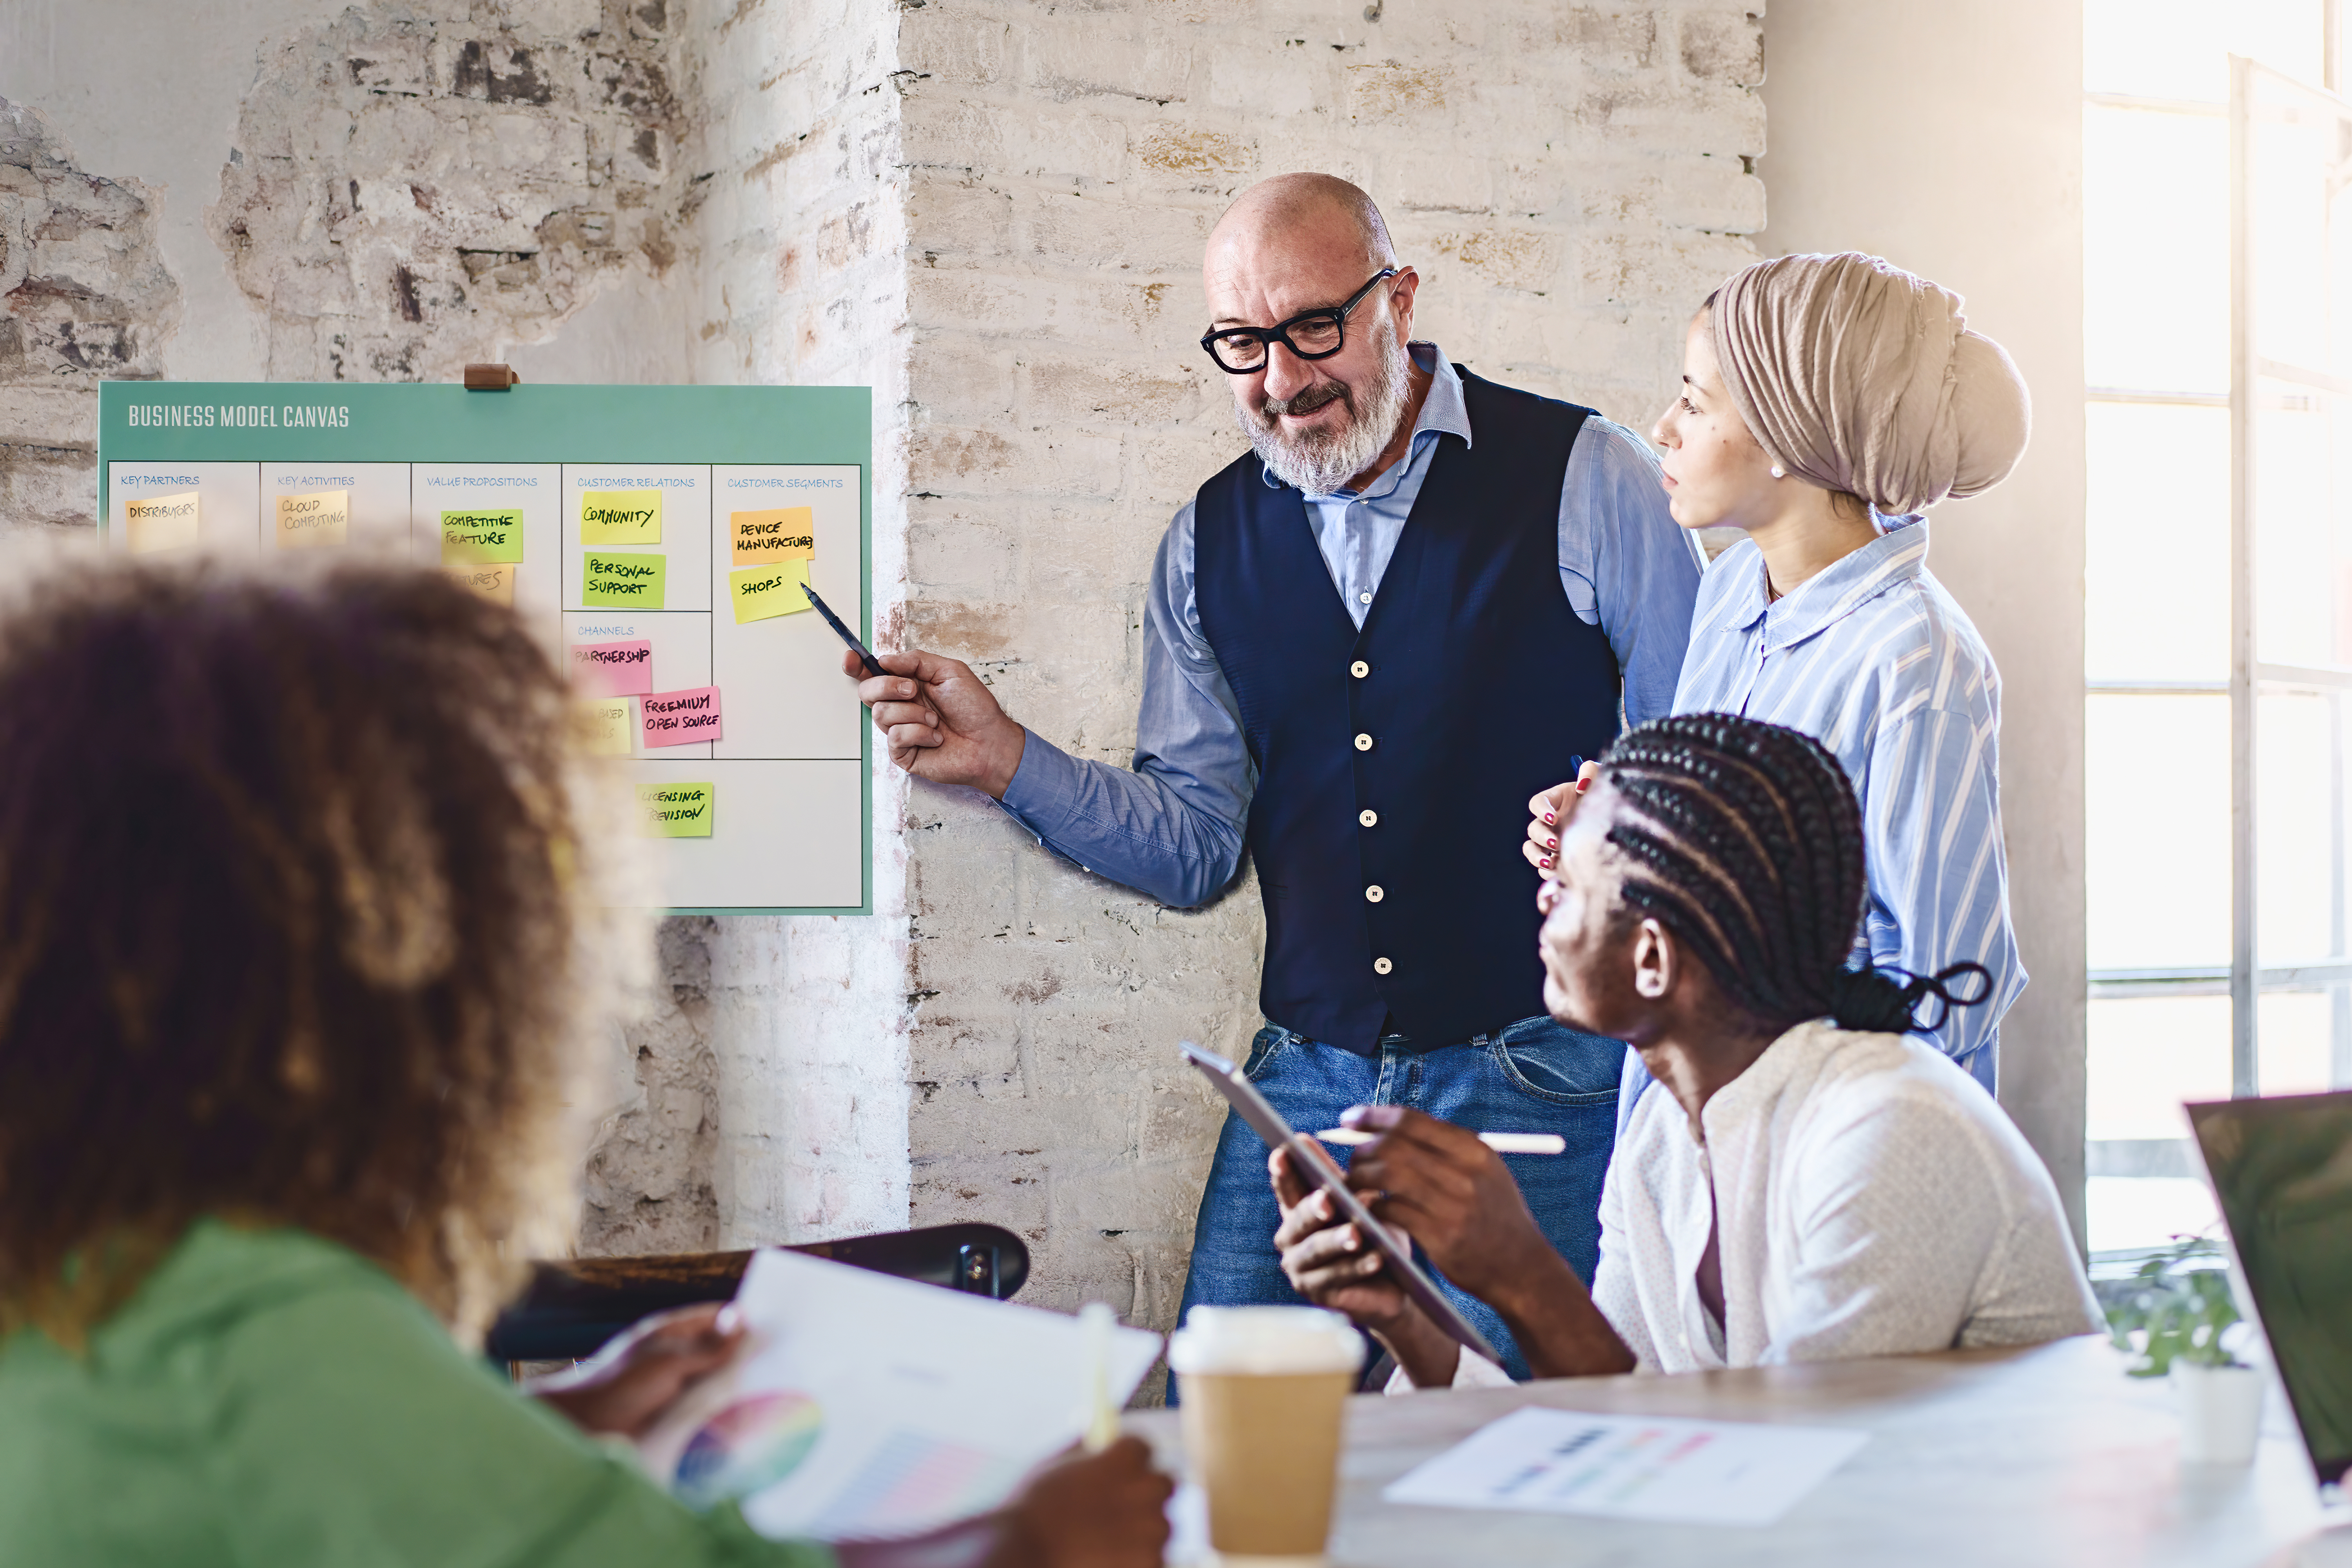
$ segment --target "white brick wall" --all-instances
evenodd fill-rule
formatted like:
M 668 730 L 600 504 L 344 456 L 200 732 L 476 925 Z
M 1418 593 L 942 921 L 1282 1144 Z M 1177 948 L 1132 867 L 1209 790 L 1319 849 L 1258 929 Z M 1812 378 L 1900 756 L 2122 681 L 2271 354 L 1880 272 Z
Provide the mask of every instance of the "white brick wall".
M 661 220 L 677 246 L 596 274 L 611 309 L 551 285 L 433 324 L 388 322 L 374 294 L 368 328 L 425 341 L 408 374 L 552 331 L 612 335 L 614 366 L 688 364 L 696 380 L 860 383 L 875 387 L 877 622 L 886 646 L 912 636 L 976 662 L 1021 718 L 1077 754 L 1124 764 L 1132 744 L 1143 578 L 1169 512 L 1238 450 L 1223 379 L 1199 351 L 1198 250 L 1213 217 L 1239 189 L 1267 173 L 1324 168 L 1367 185 L 1423 278 L 1421 327 L 1484 372 L 1644 423 L 1672 384 L 1683 321 L 1762 222 L 1759 23 L 1741 4 L 1651 0 L 1588 7 L 1519 0 L 430 0 L 432 26 L 528 36 L 550 63 L 619 52 L 661 58 L 672 88 L 628 225 Z M 879 770 L 875 918 L 679 923 L 665 934 L 669 1002 L 636 1030 L 638 1091 L 593 1166 L 592 1234 L 621 1246 L 698 1234 L 706 1182 L 720 1245 L 980 1217 L 1017 1226 L 1035 1249 L 1034 1301 L 1104 1297 L 1138 1321 L 1169 1326 L 1215 1116 L 1170 1060 L 1182 1035 L 1238 1051 L 1254 1028 L 1260 914 L 1247 886 L 1204 912 L 1170 912 L 1041 853 L 984 801 L 899 780 Z M 236 28 L 204 17 L 128 40 L 73 10 L 0 2 L 0 89 L 57 99 L 124 178 L 175 172 L 161 224 L 192 304 L 173 375 L 249 374 L 279 339 L 287 300 L 255 307 L 198 224 L 228 154 L 184 145 L 238 123 L 285 125 L 289 99 L 343 87 L 281 69 L 287 41 L 412 23 L 390 1 L 273 0 Z M 353 152 L 341 189 L 454 152 L 428 135 Z M 128 100 L 126 55 L 206 61 L 177 78 L 181 101 Z M 691 302 L 683 360 L 618 340 L 667 319 L 672 289 Z M 554 99 L 512 114 L 605 114 L 577 71 Z M 479 115 L 446 70 L 428 84 L 470 128 Z M 363 94 L 341 108 L 371 123 L 408 110 Z
M 1580 9 L 1477 0 L 1433 6 L 1222 3 L 1076 8 L 976 0 L 927 0 L 895 12 L 896 41 L 855 30 L 835 98 L 784 129 L 826 120 L 842 148 L 891 148 L 871 165 L 843 153 L 773 201 L 798 226 L 880 193 L 873 238 L 786 280 L 783 296 L 855 294 L 870 312 L 854 325 L 869 360 L 751 293 L 729 298 L 731 320 L 754 320 L 751 371 L 814 380 L 854 364 L 876 380 L 887 456 L 877 497 L 880 622 L 977 664 L 1017 717 L 1076 753 L 1123 765 L 1132 748 L 1144 577 L 1169 512 L 1239 449 L 1223 379 L 1200 352 L 1199 250 L 1211 223 L 1238 189 L 1278 171 L 1323 168 L 1360 181 L 1382 203 L 1402 253 L 1423 272 L 1422 329 L 1485 372 L 1646 424 L 1677 371 L 1682 324 L 1709 287 L 1751 255 L 1739 235 L 1761 224 L 1759 25 L 1738 5 Z M 892 779 L 880 786 L 886 915 L 844 934 L 831 974 L 863 966 L 866 989 L 804 988 L 769 1015 L 779 1035 L 817 1038 L 854 1025 L 880 1060 L 904 1051 L 907 1204 L 913 1223 L 990 1218 L 1028 1236 L 1037 1270 L 1025 1299 L 1055 1306 L 1102 1297 L 1137 1322 L 1170 1326 L 1217 1116 L 1171 1058 L 1185 1035 L 1238 1051 L 1253 1030 L 1261 915 L 1248 886 L 1203 912 L 1171 912 L 1041 852 L 984 801 Z M 805 1150 L 801 1179 L 863 1180 Z

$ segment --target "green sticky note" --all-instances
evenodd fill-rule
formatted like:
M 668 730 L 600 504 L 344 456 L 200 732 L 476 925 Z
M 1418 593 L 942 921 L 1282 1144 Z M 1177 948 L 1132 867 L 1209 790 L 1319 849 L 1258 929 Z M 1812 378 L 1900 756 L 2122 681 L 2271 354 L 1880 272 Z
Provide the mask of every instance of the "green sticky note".
M 587 606 L 661 610 L 665 603 L 666 556 L 647 553 L 587 552 L 583 560 L 583 603 Z
M 444 565 L 512 564 L 523 561 L 523 517 L 520 508 L 479 510 L 441 510 L 440 518 L 442 532 L 441 559 Z
M 661 838 L 711 837 L 715 801 L 715 784 L 709 782 L 676 782 L 635 785 L 643 836 Z

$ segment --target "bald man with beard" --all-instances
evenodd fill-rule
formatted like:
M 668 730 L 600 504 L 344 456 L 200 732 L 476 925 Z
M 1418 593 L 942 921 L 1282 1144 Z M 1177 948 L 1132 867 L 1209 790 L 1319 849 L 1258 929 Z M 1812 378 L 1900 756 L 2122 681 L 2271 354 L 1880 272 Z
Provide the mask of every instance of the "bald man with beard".
M 1623 1046 L 1553 1022 L 1542 1007 L 1536 869 L 1519 857 L 1530 796 L 1573 778 L 1621 729 L 1670 712 L 1701 568 L 1640 438 L 1587 409 L 1484 381 L 1411 334 L 1419 282 L 1364 192 L 1330 175 L 1293 173 L 1246 191 L 1212 231 L 1202 273 L 1211 325 L 1201 344 L 1227 377 L 1249 452 L 1207 481 L 1168 527 L 1148 590 L 1143 689 L 1132 770 L 1072 758 L 1012 719 L 964 663 L 918 650 L 879 655 L 888 673 L 859 684 L 897 764 L 925 779 L 981 789 L 1058 854 L 1175 907 L 1200 905 L 1234 883 L 1244 847 L 1255 859 L 1266 918 L 1265 955 L 1249 1075 L 1296 1127 L 1329 1128 L 1349 1104 L 1395 1103 L 1478 1129 L 1560 1133 L 1566 1155 L 1510 1157 L 1540 1228 L 1590 1281 Z M 1257 1138 L 1229 1115 L 1200 1207 L 1184 1306 L 1297 1302 L 1270 1242 L 1280 1219 Z M 1527 1365 L 1492 1310 L 1457 1291 L 1454 1299 L 1524 1378 Z M 1495 337 L 1512 342 L 1506 303 Z

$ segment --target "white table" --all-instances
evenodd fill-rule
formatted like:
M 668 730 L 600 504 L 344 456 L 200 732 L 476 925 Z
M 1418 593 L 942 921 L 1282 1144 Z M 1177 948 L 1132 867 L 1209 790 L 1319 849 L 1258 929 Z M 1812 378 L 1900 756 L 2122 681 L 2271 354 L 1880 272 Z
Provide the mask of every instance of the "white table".
M 1850 1563 L 1937 1568 L 2189 1564 L 2244 1568 L 2294 1560 L 2294 1544 L 2352 1515 L 2320 1508 L 2311 1470 L 2274 1386 L 2257 1461 L 2249 1469 L 2184 1467 L 2177 1460 L 2178 1426 L 2168 1385 L 2126 1377 L 2123 1358 L 2097 1338 L 2080 1338 L 2022 1351 L 1960 1353 L 1679 1376 L 1565 1379 L 1496 1389 L 1353 1399 L 1331 1560 L 1336 1568 L 1569 1568 L 1579 1563 L 1684 1568 Z M 1861 1427 L 1873 1435 L 1855 1457 L 1772 1527 L 1672 1525 L 1386 1504 L 1379 1494 L 1389 1482 L 1497 1416 L 1526 1405 L 1588 1411 Z M 1131 1416 L 1129 1427 L 1151 1439 L 1172 1471 L 1181 1461 L 1174 1411 Z

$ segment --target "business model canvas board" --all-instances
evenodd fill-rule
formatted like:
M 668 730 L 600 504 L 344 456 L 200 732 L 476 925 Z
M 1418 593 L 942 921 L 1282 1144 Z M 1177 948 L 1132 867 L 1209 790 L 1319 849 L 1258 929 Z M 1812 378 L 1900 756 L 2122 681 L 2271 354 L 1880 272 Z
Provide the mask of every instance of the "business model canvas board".
M 851 625 L 868 632 L 871 415 L 867 388 L 523 386 L 489 393 L 453 386 L 107 382 L 100 392 L 100 517 L 109 548 L 145 553 L 203 548 L 287 559 L 323 549 L 394 556 L 447 571 L 473 591 L 511 604 L 572 667 L 601 748 L 625 760 L 667 906 L 683 913 L 865 914 L 870 910 L 869 724 L 839 665 L 842 645 L 800 591 L 805 580 Z

